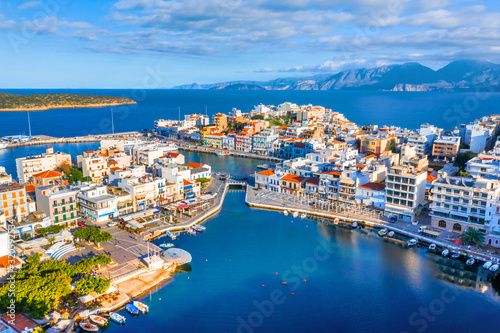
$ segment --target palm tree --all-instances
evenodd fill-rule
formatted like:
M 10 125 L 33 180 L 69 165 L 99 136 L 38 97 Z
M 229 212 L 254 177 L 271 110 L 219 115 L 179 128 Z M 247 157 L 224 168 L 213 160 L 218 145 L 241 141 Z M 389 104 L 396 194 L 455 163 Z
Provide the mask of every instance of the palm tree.
M 465 244 L 473 244 L 480 245 L 484 243 L 485 239 L 485 237 L 483 233 L 477 229 L 473 228 L 470 228 L 462 234 L 462 242 Z

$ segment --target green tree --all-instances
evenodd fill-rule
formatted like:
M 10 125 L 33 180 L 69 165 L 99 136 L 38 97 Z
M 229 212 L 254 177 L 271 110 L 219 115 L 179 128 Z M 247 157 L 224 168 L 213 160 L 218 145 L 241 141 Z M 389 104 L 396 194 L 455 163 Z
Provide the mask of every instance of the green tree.
M 82 295 L 86 295 L 91 293 L 95 291 L 98 294 L 102 294 L 106 292 L 110 285 L 110 281 L 106 279 L 99 277 L 94 277 L 86 274 L 83 278 L 75 282 L 75 286 L 78 294 Z
M 195 180 L 198 182 L 199 182 L 203 184 L 210 182 L 211 180 L 210 178 L 202 177 Z
M 390 143 L 390 147 L 389 149 L 394 153 L 396 153 L 396 143 L 395 139 L 392 139 Z
M 466 163 L 468 161 L 476 156 L 476 154 L 471 151 L 466 151 L 468 152 L 456 154 L 458 155 L 457 156 L 455 160 L 455 164 L 461 169 L 465 169 Z
M 485 239 L 485 237 L 483 233 L 479 230 L 475 228 L 469 228 L 467 231 L 463 232 L 461 237 L 464 244 L 473 244 L 480 245 L 484 243 Z
M 82 239 L 96 243 L 97 245 L 103 242 L 108 241 L 112 239 L 112 236 L 109 232 L 103 231 L 94 227 L 86 227 L 76 230 L 73 234 L 73 236 Z
M 69 183 L 72 184 L 78 181 L 83 181 L 83 175 L 82 171 L 76 168 L 72 168 L 71 170 L 71 174 L 69 176 Z
M 253 120 L 264 120 L 264 116 L 262 115 L 254 115 L 254 116 L 250 118 Z

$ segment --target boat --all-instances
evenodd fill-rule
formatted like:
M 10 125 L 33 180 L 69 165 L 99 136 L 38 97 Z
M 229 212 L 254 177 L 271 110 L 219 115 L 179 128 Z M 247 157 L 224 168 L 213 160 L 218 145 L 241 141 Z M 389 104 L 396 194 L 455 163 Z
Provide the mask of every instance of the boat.
M 306 213 L 302 213 L 300 216 L 301 219 L 303 219 L 307 217 L 307 214 Z
M 139 313 L 139 309 L 135 306 L 132 304 L 128 304 L 126 305 L 126 309 L 130 314 L 134 315 L 138 315 Z
M 285 216 L 289 216 L 287 215 L 289 214 L 287 210 L 284 210 L 283 213 Z
M 202 225 L 198 225 L 197 227 L 203 231 L 207 230 L 206 229 L 206 227 Z
M 221 151 L 217 151 L 216 154 L 218 156 L 225 156 L 226 154 L 225 153 Z
M 91 321 L 99 326 L 104 326 L 108 324 L 108 319 L 105 318 L 98 315 L 90 315 L 89 317 Z
M 149 307 L 143 303 L 138 301 L 135 301 L 134 300 L 133 305 L 138 308 L 140 312 L 145 313 L 149 311 Z
M 433 243 L 429 245 L 429 250 L 435 250 L 436 248 L 436 244 Z
M 491 261 L 487 261 L 483 266 L 484 269 L 489 269 L 493 264 L 493 262 Z
M 418 240 L 415 238 L 411 238 L 413 239 L 408 240 L 407 244 L 409 247 L 414 246 L 418 244 Z
M 394 231 L 390 231 L 390 233 L 389 231 L 387 235 L 390 237 L 392 237 L 396 234 L 395 233 Z
M 170 231 L 166 231 L 166 236 L 173 240 L 177 239 L 176 238 L 176 236 Z
M 191 235 L 196 235 L 196 231 L 192 230 L 194 229 L 188 228 L 184 231 L 188 234 Z
M 110 315 L 110 319 L 120 324 L 125 324 L 126 320 L 127 319 L 123 316 L 115 312 L 110 312 L 109 315 Z
M 388 233 L 388 229 L 384 228 L 385 229 L 382 229 L 378 231 L 378 235 L 382 237 L 386 235 Z
M 292 216 L 295 218 L 299 216 L 299 213 L 296 211 L 292 213 Z
M 81 322 L 79 325 L 84 331 L 93 332 L 97 332 L 99 328 L 98 327 L 98 326 L 86 321 L 85 322 Z
M 340 219 L 336 218 L 334 220 L 334 225 L 338 225 L 340 221 L 338 220 Z
M 499 265 L 498 264 L 494 264 L 488 269 L 492 272 L 496 272 L 499 268 Z
M 450 250 L 446 249 L 441 252 L 441 253 L 443 257 L 447 257 L 449 253 L 449 251 Z
M 174 244 L 172 243 L 163 243 L 158 246 L 163 249 L 169 248 L 174 246 Z
M 474 264 L 475 260 L 473 258 L 469 258 L 466 262 L 466 263 L 468 266 L 472 266 Z
M 460 253 L 456 252 L 457 253 L 454 253 L 450 256 L 454 259 L 458 259 L 460 257 Z
M 174 143 L 170 142 L 165 146 L 163 146 L 160 148 L 164 151 L 173 151 L 178 150 L 178 146 Z
M 356 229 L 358 227 L 358 223 L 357 222 L 353 222 L 351 226 L 352 226 L 353 229 Z
M 6 143 L 0 142 L 0 149 L 4 149 L 8 147 L 8 144 Z
M 191 227 L 194 231 L 199 232 L 203 232 L 203 229 L 202 229 L 198 226 L 195 225 Z

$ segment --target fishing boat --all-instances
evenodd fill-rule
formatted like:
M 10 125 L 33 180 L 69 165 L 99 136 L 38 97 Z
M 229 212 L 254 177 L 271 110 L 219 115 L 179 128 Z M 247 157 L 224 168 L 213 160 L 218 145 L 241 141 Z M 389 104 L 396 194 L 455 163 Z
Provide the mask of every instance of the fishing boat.
M 388 233 L 388 229 L 384 228 L 385 229 L 382 229 L 378 231 L 378 235 L 382 237 L 386 235 Z
M 224 156 L 225 154 L 225 153 L 221 151 L 217 151 L 216 154 L 218 156 Z
M 468 266 L 472 266 L 473 265 L 475 261 L 474 258 L 469 258 L 466 262 L 466 263 Z
M 492 272 L 496 272 L 499 268 L 499 265 L 498 264 L 494 264 L 488 269 Z
M 394 231 L 390 231 L 390 233 L 389 231 L 387 235 L 390 237 L 392 237 L 396 234 L 395 233 Z
M 81 322 L 79 325 L 84 331 L 93 332 L 97 332 L 99 328 L 98 327 L 98 326 L 86 321 L 85 322 Z
M 358 223 L 356 222 L 357 221 L 353 222 L 351 226 L 352 226 L 353 229 L 356 229 L 358 227 Z
M 334 225 L 338 225 L 340 221 L 338 220 L 340 219 L 336 218 L 334 220 Z
M 299 213 L 296 211 L 292 213 L 292 216 L 295 218 L 299 216 Z
M 409 247 L 414 246 L 418 244 L 418 240 L 415 238 L 411 238 L 413 239 L 408 240 L 407 244 Z
M 196 231 L 192 230 L 194 229 L 188 228 L 184 231 L 188 234 L 191 235 L 196 235 Z
M 307 217 L 307 214 L 306 213 L 302 213 L 300 216 L 301 219 L 303 219 Z
M 123 316 L 115 312 L 110 312 L 110 319 L 120 324 L 125 324 L 126 320 L 127 319 Z
M 447 257 L 449 253 L 449 250 L 448 249 L 444 249 L 441 253 L 443 257 Z
M 202 229 L 198 226 L 195 225 L 191 227 L 194 231 L 199 232 L 203 232 L 203 229 Z
M 135 301 L 134 300 L 133 305 L 138 308 L 140 312 L 145 313 L 149 311 L 149 307 L 143 303 L 138 301 Z
M 429 250 L 435 250 L 436 248 L 436 244 L 433 243 L 429 245 Z
M 177 239 L 176 238 L 176 236 L 170 231 L 166 231 L 166 236 L 173 240 Z
M 460 257 L 460 253 L 456 252 L 454 253 L 450 256 L 454 259 L 458 259 Z
M 8 147 L 8 144 L 3 142 L 0 142 L 0 149 L 4 149 Z
M 206 227 L 202 225 L 198 225 L 197 227 L 203 231 L 207 230 L 206 229 Z
M 132 304 L 128 304 L 126 305 L 126 309 L 130 314 L 134 315 L 138 315 L 139 313 L 139 309 L 135 306 Z
M 489 269 L 493 264 L 493 262 L 491 261 L 487 261 L 483 266 L 484 269 Z
M 283 213 L 285 216 L 288 216 L 289 212 L 286 210 L 284 210 Z
M 99 326 L 104 326 L 108 324 L 108 320 L 105 318 L 98 315 L 90 315 L 89 317 L 91 321 Z
M 169 248 L 174 246 L 174 244 L 172 243 L 163 243 L 159 245 L 160 247 L 160 248 L 164 249 Z

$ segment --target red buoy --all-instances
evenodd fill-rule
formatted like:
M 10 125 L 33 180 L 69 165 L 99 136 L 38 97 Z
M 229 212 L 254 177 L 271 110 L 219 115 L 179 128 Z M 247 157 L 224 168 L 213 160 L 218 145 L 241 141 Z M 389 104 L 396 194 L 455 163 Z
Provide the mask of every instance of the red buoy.
M 291 293 L 291 295 L 294 295 L 294 293 Z
M 286 285 L 288 283 L 286 282 L 282 282 L 282 285 Z

